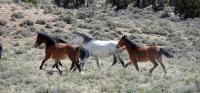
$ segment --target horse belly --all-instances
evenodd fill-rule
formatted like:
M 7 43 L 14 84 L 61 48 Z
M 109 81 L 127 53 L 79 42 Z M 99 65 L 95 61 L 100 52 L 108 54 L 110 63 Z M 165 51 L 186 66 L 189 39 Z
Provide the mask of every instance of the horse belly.
M 138 59 L 137 60 L 140 62 L 144 62 L 149 61 L 149 58 L 144 56 L 143 57 L 141 56 L 136 58 Z
M 56 50 L 58 51 L 54 51 L 53 55 L 52 53 L 52 58 L 55 59 L 63 59 L 67 58 L 67 53 L 65 51 L 61 50 Z
M 142 62 L 149 61 L 149 57 L 146 51 L 139 51 L 141 52 L 137 52 L 137 60 Z
M 96 56 L 102 58 L 110 56 L 109 55 L 109 53 L 105 51 L 106 52 L 100 51 L 96 52 L 98 51 L 96 51 L 92 53 L 92 56 Z

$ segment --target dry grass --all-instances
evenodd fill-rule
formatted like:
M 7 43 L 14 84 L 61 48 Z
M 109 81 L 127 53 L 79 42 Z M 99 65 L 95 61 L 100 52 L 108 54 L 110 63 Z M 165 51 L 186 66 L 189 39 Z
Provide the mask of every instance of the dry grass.
M 200 92 L 200 78 L 199 69 L 200 53 L 199 36 L 200 32 L 199 23 L 200 23 L 199 19 L 191 19 L 180 22 L 173 21 L 166 19 L 161 19 L 160 16 L 162 12 L 153 13 L 149 7 L 143 9 L 139 9 L 131 7 L 125 10 L 119 11 L 116 13 L 109 8 L 105 13 L 100 11 L 105 9 L 100 6 L 93 17 L 91 10 L 86 8 L 82 9 L 68 9 L 56 8 L 47 0 L 41 1 L 41 8 L 27 8 L 27 5 L 21 4 L 7 4 L 4 2 L 13 2 L 3 0 L 0 4 L 0 16 L 6 23 L 6 25 L 0 27 L 0 41 L 3 45 L 4 49 L 0 65 L 0 92 L 3 93 L 162 93 L 187 93 Z M 164 63 L 168 72 L 167 76 L 164 74 L 160 65 L 156 68 L 152 76 L 149 76 L 148 71 L 153 65 L 150 62 L 146 63 L 139 63 L 140 73 L 135 70 L 134 66 L 130 66 L 125 69 L 119 64 L 115 65 L 110 69 L 108 69 L 112 62 L 112 57 L 100 59 L 102 70 L 98 70 L 94 59 L 90 58 L 83 71 L 83 73 L 75 72 L 68 72 L 71 64 L 70 60 L 63 60 L 64 67 L 60 67 L 64 72 L 61 76 L 56 69 L 52 69 L 53 60 L 49 60 L 45 63 L 44 68 L 46 70 L 39 70 L 39 66 L 44 57 L 44 45 L 37 49 L 33 47 L 37 31 L 43 31 L 48 33 L 51 35 L 70 41 L 76 35 L 72 32 L 82 32 L 88 34 L 96 39 L 107 40 L 119 40 L 123 34 L 128 35 L 131 40 L 142 46 L 147 45 L 159 45 L 167 47 L 176 57 L 173 59 L 164 58 Z M 17 12 L 23 13 L 23 17 L 14 21 L 10 21 L 11 15 Z M 125 50 L 122 56 L 126 64 L 129 60 Z M 15 7 L 13 11 L 11 11 L 11 7 Z M 18 26 L 21 22 L 23 26 Z M 29 25 L 30 22 L 33 25 Z

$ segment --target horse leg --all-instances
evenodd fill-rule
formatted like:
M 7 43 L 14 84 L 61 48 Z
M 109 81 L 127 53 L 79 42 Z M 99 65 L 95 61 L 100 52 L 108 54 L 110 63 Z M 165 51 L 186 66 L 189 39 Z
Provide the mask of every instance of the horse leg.
M 125 67 L 124 61 L 120 58 L 118 58 L 122 66 Z
M 53 69 L 56 65 L 56 62 L 52 67 Z
M 77 67 L 75 64 L 75 68 L 74 66 L 73 71 L 76 71 Z M 78 64 L 79 62 L 79 60 L 77 59 Z M 76 63 L 76 62 L 75 61 L 75 63 Z
M 58 64 L 63 67 L 62 63 L 59 61 Z
M 77 66 L 80 73 L 81 71 L 81 70 L 80 66 L 76 61 L 76 68 Z
M 59 61 L 58 64 L 63 67 L 62 63 Z M 52 67 L 53 69 L 56 65 L 56 62 Z
M 41 70 L 44 64 L 50 57 L 48 57 L 46 56 L 44 60 L 42 62 L 39 69 Z
M 155 60 L 151 60 L 151 61 L 154 65 L 149 71 L 150 75 L 152 73 L 154 69 L 158 66 L 158 64 Z
M 72 63 L 70 68 L 70 72 L 74 67 L 74 63 Z
M 113 55 L 113 61 L 112 66 L 113 66 L 117 63 L 117 59 L 115 55 Z
M 99 62 L 99 61 L 98 57 L 95 57 L 96 62 L 99 69 L 101 69 Z
M 160 64 L 163 69 L 164 73 L 167 74 L 167 72 L 165 66 L 162 61 L 162 57 L 159 57 L 157 60 Z
M 127 66 L 133 63 L 132 62 L 132 61 L 128 61 L 130 62 L 126 63 L 125 68 L 129 67 Z
M 87 59 L 86 58 L 83 58 L 82 60 L 81 58 L 80 65 L 83 70 L 83 68 Z
M 139 71 L 139 68 L 137 62 L 134 62 L 134 65 L 137 71 Z
M 62 72 L 59 68 L 58 65 L 60 61 L 59 60 L 57 61 L 56 59 L 55 63 L 56 61 L 55 65 L 56 63 L 56 69 L 60 72 L 58 73 L 62 74 Z

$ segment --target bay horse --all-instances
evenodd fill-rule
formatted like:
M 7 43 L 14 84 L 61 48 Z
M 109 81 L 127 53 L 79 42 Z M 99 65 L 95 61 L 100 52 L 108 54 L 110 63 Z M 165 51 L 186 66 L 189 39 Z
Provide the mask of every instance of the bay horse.
M 125 46 L 124 50 L 125 49 L 126 49 L 128 53 L 131 60 L 131 61 L 126 64 L 125 67 L 126 67 L 131 64 L 135 64 L 134 65 L 137 71 L 139 71 L 139 68 L 137 62 L 141 62 L 142 60 L 142 62 L 149 61 L 153 63 L 154 65 L 149 71 L 150 75 L 153 71 L 158 65 L 157 61 L 159 62 L 163 69 L 165 74 L 167 73 L 164 65 L 162 61 L 162 55 L 164 55 L 168 58 L 172 58 L 175 57 L 166 50 L 167 49 L 161 48 L 158 46 L 152 46 L 140 47 L 127 38 L 128 37 L 124 35 L 119 42 L 116 47 L 119 48 L 123 48 Z
M 85 48 L 81 46 L 80 49 L 79 57 L 80 59 L 80 66 L 83 67 L 84 66 L 84 62 L 88 59 L 90 55 L 89 56 L 89 51 Z M 52 38 L 55 39 L 56 42 L 59 43 L 68 43 L 62 39 L 55 37 Z M 62 66 L 63 66 L 61 62 L 59 60 L 59 65 Z M 54 68 L 56 65 L 55 63 L 52 67 Z M 76 69 L 75 67 L 74 70 Z
M 1 57 L 3 50 L 2 44 L 0 42 L 0 60 L 1 58 Z
M 83 47 L 89 51 L 89 56 L 91 56 L 95 57 L 96 62 L 99 69 L 101 69 L 99 62 L 99 59 L 97 58 L 104 58 L 108 57 L 112 55 L 113 57 L 113 62 L 111 66 L 115 65 L 117 63 L 117 59 L 118 59 L 123 67 L 125 66 L 123 61 L 120 56 L 122 51 L 121 49 L 116 48 L 116 46 L 118 42 L 113 40 L 108 41 L 100 40 L 95 40 L 87 35 L 82 33 L 75 33 L 79 36 L 72 40 L 72 43 L 77 44 L 83 44 Z M 79 62 L 84 65 L 86 61 L 87 60 L 83 60 L 83 62 Z
M 68 44 L 64 43 L 56 43 L 56 42 L 53 38 L 48 35 L 44 33 L 38 33 L 37 38 L 34 45 L 36 47 L 40 46 L 43 42 L 44 43 L 46 47 L 45 50 L 45 57 L 41 64 L 39 69 L 42 69 L 44 63 L 50 58 L 54 59 L 55 61 L 56 66 L 55 64 L 55 66 L 60 73 L 61 73 L 63 72 L 59 69 L 58 65 L 61 59 L 69 58 L 72 62 L 70 70 L 71 71 L 75 66 L 78 67 L 79 71 L 80 72 L 81 72 L 81 68 L 80 67 L 78 58 L 80 49 L 80 47 L 74 47 Z

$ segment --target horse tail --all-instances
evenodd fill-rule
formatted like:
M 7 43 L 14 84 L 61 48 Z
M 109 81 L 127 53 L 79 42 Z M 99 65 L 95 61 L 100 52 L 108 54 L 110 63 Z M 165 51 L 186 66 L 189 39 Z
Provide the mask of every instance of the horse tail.
M 160 53 L 163 54 L 168 58 L 173 58 L 174 56 L 167 50 L 163 48 L 160 48 Z
M 82 47 L 76 47 L 75 49 L 76 53 L 80 54 L 81 48 Z

